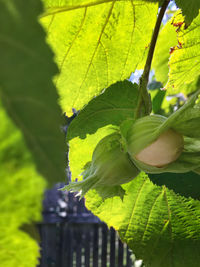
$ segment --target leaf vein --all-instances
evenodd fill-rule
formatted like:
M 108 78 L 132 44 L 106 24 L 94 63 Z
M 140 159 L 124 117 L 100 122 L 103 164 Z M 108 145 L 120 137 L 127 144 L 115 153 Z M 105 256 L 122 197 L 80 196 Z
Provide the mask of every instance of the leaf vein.
M 78 90 L 76 98 L 74 101 L 72 106 L 74 106 L 80 94 L 80 91 L 86 79 L 92 64 L 95 56 L 97 52 L 98 48 L 100 44 L 101 39 L 104 31 L 108 23 L 114 7 L 114 5 L 116 1 L 117 0 L 115 0 L 113 1 L 107 16 L 105 22 L 103 26 L 97 42 L 97 44 L 92 55 L 91 59 L 86 71 L 85 75 L 81 84 Z

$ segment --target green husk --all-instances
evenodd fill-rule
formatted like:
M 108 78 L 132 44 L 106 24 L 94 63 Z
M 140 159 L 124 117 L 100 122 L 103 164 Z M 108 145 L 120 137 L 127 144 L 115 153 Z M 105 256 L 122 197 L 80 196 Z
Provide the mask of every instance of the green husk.
M 85 195 L 90 189 L 95 189 L 100 196 L 104 199 L 108 197 L 117 196 L 123 198 L 125 192 L 120 185 L 128 182 L 138 175 L 140 171 L 138 170 L 130 159 L 127 153 L 123 150 L 122 145 L 121 135 L 118 133 L 114 133 L 103 138 L 97 145 L 93 153 L 92 162 L 88 163 L 83 173 L 83 180 L 78 182 L 71 183 L 62 189 L 75 192 L 79 191 L 81 197 Z
M 139 169 L 148 173 L 161 173 L 165 172 L 182 173 L 192 171 L 199 173 L 200 165 L 200 104 L 198 100 L 199 95 L 200 91 L 192 96 L 184 106 L 174 113 L 168 118 L 158 115 L 150 115 L 139 119 L 132 123 L 132 124 L 127 132 L 126 147 L 129 154 L 131 158 L 134 163 Z M 184 147 L 182 152 L 178 159 L 164 167 L 156 167 L 148 165 L 136 159 L 135 155 L 158 139 L 160 135 L 170 129 L 182 135 L 184 139 Z

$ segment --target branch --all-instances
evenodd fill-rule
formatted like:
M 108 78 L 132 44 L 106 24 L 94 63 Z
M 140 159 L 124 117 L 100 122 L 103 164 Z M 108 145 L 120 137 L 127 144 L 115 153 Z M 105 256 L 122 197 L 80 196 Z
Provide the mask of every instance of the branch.
M 151 106 L 151 102 L 150 97 L 148 93 L 147 86 L 149 78 L 149 74 L 151 67 L 152 60 L 159 32 L 161 23 L 165 12 L 170 1 L 171 0 L 165 0 L 162 6 L 158 15 L 156 23 L 152 37 L 147 57 L 147 59 L 145 64 L 144 71 L 140 79 L 139 86 L 139 94 L 138 105 L 137 105 L 135 118 L 137 118 L 141 116 L 143 103 L 145 108 L 144 113 L 145 115 L 149 115 L 151 111 L 152 107 Z

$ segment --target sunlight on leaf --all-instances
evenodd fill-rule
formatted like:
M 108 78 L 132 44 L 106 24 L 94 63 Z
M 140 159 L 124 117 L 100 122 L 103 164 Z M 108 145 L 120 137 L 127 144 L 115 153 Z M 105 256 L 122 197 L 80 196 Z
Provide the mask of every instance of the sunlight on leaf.
M 29 224 L 41 220 L 42 197 L 46 185 L 45 181 L 37 172 L 31 155 L 26 146 L 21 132 L 16 127 L 7 115 L 1 105 L 0 107 L 0 119 L 1 123 L 0 132 L 0 178 L 1 182 L 0 191 L 0 260 L 1 265 L 7 267 L 14 267 L 18 266 L 23 267 L 35 267 L 38 261 L 39 251 L 39 246 L 33 239 L 21 231 L 17 229 L 25 224 Z
M 160 33 L 158 38 L 154 56 L 153 59 L 152 67 L 155 71 L 156 81 L 160 81 L 164 87 L 168 79 L 168 74 L 169 70 L 168 63 L 170 55 L 170 47 L 172 50 L 174 46 L 178 44 L 177 39 L 177 34 L 175 30 L 176 30 L 171 23 L 173 19 L 170 19 L 163 27 Z
M 166 87 L 169 93 L 174 94 L 172 93 L 182 92 L 182 90 L 187 93 L 190 93 L 196 89 L 196 85 L 198 85 L 198 78 L 200 74 L 200 57 L 199 53 L 200 47 L 200 14 L 192 23 L 187 29 L 184 29 L 184 24 L 181 28 L 178 33 L 179 48 L 176 49 L 172 54 L 170 58 L 169 65 L 170 66 L 169 79 L 168 83 Z M 182 20 L 181 14 L 176 19 Z
M 146 49 L 148 48 L 154 25 L 158 8 L 158 4 L 149 2 L 139 1 L 74 1 L 73 3 L 66 1 L 56 1 L 55 5 L 52 1 L 47 1 L 43 0 L 46 10 L 40 20 L 48 33 L 48 41 L 56 55 L 56 61 L 60 69 L 60 73 L 55 79 L 55 83 L 58 89 L 61 99 L 61 103 L 62 109 L 70 115 L 72 108 L 79 110 L 96 95 L 109 86 L 117 81 L 123 80 L 130 77 L 131 72 L 135 70 L 142 59 Z
M 83 172 L 84 167 L 87 162 L 91 161 L 92 157 L 93 151 L 99 141 L 105 136 L 113 132 L 114 130 L 112 126 L 113 125 L 109 125 L 99 129 L 96 133 L 91 135 L 87 135 L 86 139 L 81 139 L 77 137 L 73 139 L 69 142 L 70 149 L 69 151 L 69 155 L 70 169 L 72 173 L 72 178 L 73 182 L 77 177 L 80 181 L 81 177 L 81 173 Z
M 133 251 L 137 258 L 143 258 L 145 266 L 152 267 L 167 267 L 172 266 L 177 267 L 198 266 L 196 263 L 200 262 L 200 256 L 199 252 L 200 246 L 200 202 L 187 198 L 182 197 L 167 189 L 165 186 L 161 187 L 154 185 L 144 173 L 142 173 L 131 182 L 122 186 L 127 191 L 123 201 L 116 197 L 104 201 L 98 196 L 94 190 L 89 192 L 86 197 L 86 206 L 96 215 L 110 226 L 113 226 L 118 232 L 122 241 L 126 242 Z

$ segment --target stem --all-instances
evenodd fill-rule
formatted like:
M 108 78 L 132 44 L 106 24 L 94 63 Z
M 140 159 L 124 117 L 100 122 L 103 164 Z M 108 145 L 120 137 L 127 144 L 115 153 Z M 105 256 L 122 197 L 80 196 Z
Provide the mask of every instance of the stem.
M 147 86 L 149 78 L 149 74 L 151 67 L 152 60 L 159 32 L 161 23 L 165 12 L 170 1 L 171 0 L 165 0 L 162 6 L 158 15 L 157 19 L 153 33 L 151 40 L 149 49 L 146 62 L 145 64 L 144 71 L 140 79 L 139 86 L 139 94 L 138 105 L 137 105 L 135 118 L 137 118 L 141 116 L 143 103 L 145 108 L 144 113 L 145 115 L 149 115 L 151 111 L 151 102 L 150 97 L 148 93 Z

